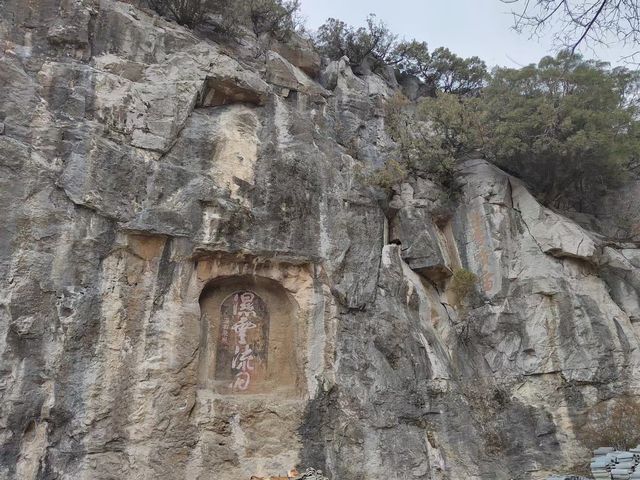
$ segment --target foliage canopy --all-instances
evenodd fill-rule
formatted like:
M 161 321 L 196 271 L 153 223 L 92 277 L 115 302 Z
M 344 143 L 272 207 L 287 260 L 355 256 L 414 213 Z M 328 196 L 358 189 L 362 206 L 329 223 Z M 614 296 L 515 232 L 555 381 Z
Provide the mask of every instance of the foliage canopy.
M 147 0 L 148 5 L 161 15 L 174 19 L 178 23 L 194 29 L 203 21 L 206 14 L 210 13 L 221 17 L 220 29 L 225 33 L 238 34 L 238 25 L 248 26 L 258 36 L 268 33 L 279 40 L 283 40 L 298 27 L 300 22 L 298 14 L 300 6 L 300 0 Z
M 458 96 L 441 92 L 434 98 L 423 98 L 415 105 L 398 109 L 398 99 L 388 101 L 387 124 L 390 135 L 398 142 L 403 159 L 413 168 L 425 170 L 442 178 L 452 177 L 455 160 L 471 155 L 483 156 L 508 171 L 524 179 L 547 205 L 586 211 L 607 188 L 618 185 L 639 164 L 640 130 L 637 92 L 639 75 L 624 68 L 609 69 L 606 63 L 585 60 L 579 56 L 564 52 L 554 57 L 546 57 L 537 64 L 518 69 L 500 68 L 494 70 L 485 88 L 473 96 Z
M 409 42 L 402 42 L 396 46 L 394 54 L 399 70 L 405 74 L 414 75 L 427 84 L 431 92 L 439 91 L 461 95 L 477 92 L 484 84 L 488 76 L 486 65 L 479 57 L 462 58 L 444 47 L 440 47 L 429 53 L 426 43 L 413 40 Z
M 300 4 L 300 0 L 245 0 L 236 2 L 242 14 L 251 27 L 254 33 L 258 36 L 269 33 L 279 40 L 283 40 L 298 27 L 300 21 L 298 15 Z
M 384 23 L 378 20 L 375 15 L 371 14 L 366 18 L 366 27 L 355 28 L 338 19 L 330 18 L 319 28 L 316 37 L 316 43 L 321 52 L 328 57 L 335 60 L 347 55 L 352 65 L 359 65 L 368 59 L 378 66 L 393 63 L 393 52 L 397 38 Z
M 397 38 L 384 23 L 378 20 L 373 14 L 367 18 L 365 27 L 356 28 L 334 18 L 330 18 L 319 28 L 315 40 L 320 51 L 329 58 L 335 60 L 347 56 L 353 66 L 359 66 L 368 61 L 373 70 L 385 66 L 394 66 L 401 74 L 414 75 L 426 84 L 433 95 L 438 88 L 448 93 L 465 94 L 476 91 L 483 85 L 487 75 L 486 64 L 479 57 L 461 58 L 443 46 L 430 53 L 426 43 L 414 40 L 398 42 Z
M 584 210 L 599 192 L 620 182 L 637 155 L 639 144 L 637 89 L 639 75 L 623 68 L 609 69 L 605 63 L 585 60 L 581 57 L 564 52 L 554 57 L 546 57 L 536 66 L 532 65 L 521 69 L 497 69 L 482 96 L 483 151 L 488 158 L 507 170 L 515 173 L 530 183 L 547 204 Z
M 204 15 L 208 9 L 209 0 L 147 0 L 148 5 L 158 13 L 159 15 L 175 19 L 177 23 L 193 28 L 202 22 Z
M 402 94 L 398 93 L 386 103 L 386 126 L 391 137 L 398 144 L 401 158 L 405 165 L 411 170 L 427 176 L 451 191 L 455 191 L 455 168 L 456 160 L 467 156 L 475 152 L 480 142 L 478 135 L 480 131 L 478 108 L 479 102 L 477 98 L 461 98 L 453 94 L 441 92 L 435 97 L 424 97 L 415 104 L 408 101 Z

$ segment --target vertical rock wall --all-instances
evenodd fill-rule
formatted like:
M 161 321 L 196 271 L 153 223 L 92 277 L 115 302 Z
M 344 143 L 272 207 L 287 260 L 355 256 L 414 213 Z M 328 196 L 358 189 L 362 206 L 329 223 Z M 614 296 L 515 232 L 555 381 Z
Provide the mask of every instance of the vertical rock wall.
M 320 467 L 334 479 L 534 479 L 588 460 L 579 432 L 591 409 L 621 396 L 638 394 L 638 287 L 640 252 L 634 245 L 610 242 L 538 204 L 520 182 L 480 160 L 459 165 L 463 194 L 449 210 L 443 207 L 442 192 L 426 178 L 414 178 L 397 188 L 390 202 L 363 181 L 362 171 L 382 164 L 394 149 L 384 131 L 383 104 L 391 90 L 379 76 L 356 77 L 344 61 L 331 63 L 321 72 L 318 57 L 302 45 L 273 45 L 268 50 L 250 37 L 235 45 L 220 45 L 125 3 L 111 0 L 42 0 L 28 3 L 4 0 L 0 26 L 0 209 L 3 227 L 0 237 L 0 479 L 235 479 L 283 473 L 295 465 Z M 269 357 L 276 363 L 265 370 L 263 386 L 254 392 L 224 391 L 207 372 L 215 358 L 218 296 L 254 288 L 270 310 Z M 462 267 L 480 278 L 469 297 L 462 299 L 452 279 Z

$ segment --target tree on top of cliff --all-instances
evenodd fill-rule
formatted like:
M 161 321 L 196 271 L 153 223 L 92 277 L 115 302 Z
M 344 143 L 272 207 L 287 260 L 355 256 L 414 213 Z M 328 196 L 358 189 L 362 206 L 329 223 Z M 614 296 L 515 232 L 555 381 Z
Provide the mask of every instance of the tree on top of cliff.
M 280 40 L 285 40 L 300 24 L 300 19 L 298 15 L 300 4 L 299 0 L 245 0 L 242 2 L 238 2 L 238 6 L 245 9 L 244 16 L 248 21 L 254 33 L 258 36 L 268 33 Z
M 180 24 L 193 29 L 203 22 L 206 13 L 217 15 L 222 19 L 219 26 L 221 32 L 230 35 L 235 35 L 239 33 L 238 25 L 248 26 L 258 36 L 268 33 L 279 40 L 284 40 L 301 24 L 298 14 L 300 6 L 299 0 L 147 0 L 148 5 L 161 15 L 173 19 Z
M 427 85 L 433 94 L 437 90 L 458 95 L 464 95 L 477 92 L 486 82 L 488 74 L 485 62 L 478 57 L 462 58 L 444 47 L 440 47 L 429 53 L 426 43 L 413 40 L 409 42 L 401 42 L 395 47 L 394 56 L 398 59 L 397 66 L 401 73 L 416 76 Z
M 368 61 L 374 71 L 382 66 L 393 66 L 402 74 L 415 76 L 425 83 L 432 95 L 438 90 L 448 93 L 465 94 L 476 91 L 484 85 L 487 75 L 486 65 L 479 57 L 461 58 L 443 46 L 430 53 L 426 43 L 415 40 L 397 42 L 397 35 L 393 34 L 385 24 L 372 15 L 367 18 L 365 27 L 356 28 L 334 18 L 328 19 L 318 30 L 316 37 L 316 44 L 321 53 L 335 61 L 347 55 L 352 66 L 359 66 Z
M 629 171 L 631 163 L 637 159 L 640 145 L 640 126 L 638 122 L 638 74 L 623 68 L 609 69 L 606 63 L 586 60 L 569 52 L 563 52 L 554 57 L 546 57 L 537 64 L 518 69 L 502 68 L 495 70 L 487 88 L 482 93 L 483 126 L 486 130 L 483 147 L 485 154 L 498 165 L 528 181 L 546 204 L 583 210 L 588 207 L 587 203 L 607 188 L 620 183 Z
M 378 65 L 393 63 L 392 54 L 395 47 L 397 37 L 388 28 L 384 23 L 378 20 L 374 14 L 367 16 L 366 27 L 355 28 L 338 19 L 330 18 L 319 28 L 316 37 L 316 43 L 320 51 L 329 58 L 336 60 L 344 56 L 348 57 L 352 65 L 360 65 L 368 58 Z
M 454 185 L 456 160 L 476 155 L 483 156 L 509 172 L 525 180 L 546 205 L 588 211 L 608 188 L 617 186 L 627 179 L 640 164 L 640 112 L 638 100 L 639 74 L 623 68 L 610 69 L 606 63 L 585 60 L 566 51 L 555 57 L 546 57 L 537 64 L 518 69 L 500 68 L 494 70 L 485 87 L 472 95 L 453 95 L 439 90 L 433 98 L 422 98 L 416 103 L 391 99 L 387 104 L 386 124 L 390 135 L 397 142 L 402 160 L 408 169 L 424 173 L 445 186 Z
M 209 0 L 147 0 L 148 5 L 159 14 L 166 17 L 172 17 L 177 23 L 193 28 L 202 22 L 204 15 L 209 7 Z

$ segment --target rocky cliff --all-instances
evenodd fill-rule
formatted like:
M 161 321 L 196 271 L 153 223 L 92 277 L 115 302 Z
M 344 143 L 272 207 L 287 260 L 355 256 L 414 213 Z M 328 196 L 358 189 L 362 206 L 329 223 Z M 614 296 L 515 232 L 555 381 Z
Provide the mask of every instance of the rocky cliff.
M 459 164 L 460 194 L 452 201 L 427 178 L 412 178 L 389 197 L 366 184 L 362 172 L 382 164 L 395 149 L 384 129 L 383 105 L 394 87 L 376 75 L 356 76 L 344 61 L 321 65 L 320 58 L 305 45 L 266 44 L 249 37 L 222 45 L 126 3 L 110 0 L 5 0 L 0 3 L 0 215 L 3 221 L 0 236 L 0 479 L 249 479 L 251 475 L 282 474 L 294 466 L 321 468 L 331 479 L 536 479 L 589 462 L 579 431 L 593 408 L 640 392 L 640 248 L 611 241 L 540 205 L 521 182 L 479 159 Z M 467 293 L 457 288 L 455 271 L 472 271 L 478 279 Z

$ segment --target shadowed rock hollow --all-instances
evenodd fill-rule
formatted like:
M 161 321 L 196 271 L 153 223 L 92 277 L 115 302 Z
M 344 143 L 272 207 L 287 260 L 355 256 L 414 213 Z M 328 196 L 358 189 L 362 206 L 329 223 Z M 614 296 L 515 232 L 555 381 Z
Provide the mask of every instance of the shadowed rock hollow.
M 360 170 L 383 164 L 395 147 L 384 131 L 383 104 L 393 90 L 377 75 L 355 76 L 344 60 L 321 67 L 319 57 L 303 46 L 261 45 L 249 38 L 235 45 L 220 45 L 121 1 L 5 0 L 1 7 L 0 108 L 0 283 L 0 479 L 249 479 L 251 475 L 283 474 L 294 466 L 321 468 L 331 479 L 539 479 L 589 461 L 579 432 L 590 409 L 639 390 L 640 249 L 610 242 L 539 204 L 521 182 L 479 159 L 459 164 L 462 195 L 443 217 L 440 190 L 428 179 L 414 178 L 396 188 L 389 202 L 363 183 Z M 451 274 L 464 267 L 479 278 L 469 299 L 459 299 Z

